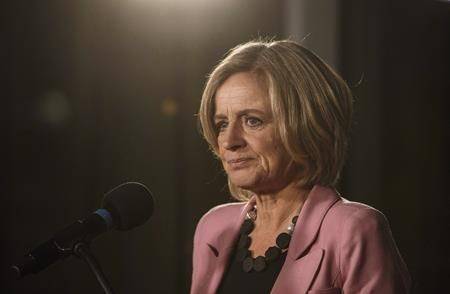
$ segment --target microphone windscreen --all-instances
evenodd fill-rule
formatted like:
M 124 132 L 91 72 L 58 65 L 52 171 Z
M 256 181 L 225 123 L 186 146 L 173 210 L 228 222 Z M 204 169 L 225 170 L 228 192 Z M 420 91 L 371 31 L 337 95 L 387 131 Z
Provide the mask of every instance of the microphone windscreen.
M 116 187 L 106 194 L 103 200 L 102 207 L 111 212 L 115 227 L 119 230 L 129 230 L 135 227 L 143 224 L 152 216 L 154 208 L 154 200 L 152 194 L 145 185 L 135 182 L 127 182 Z

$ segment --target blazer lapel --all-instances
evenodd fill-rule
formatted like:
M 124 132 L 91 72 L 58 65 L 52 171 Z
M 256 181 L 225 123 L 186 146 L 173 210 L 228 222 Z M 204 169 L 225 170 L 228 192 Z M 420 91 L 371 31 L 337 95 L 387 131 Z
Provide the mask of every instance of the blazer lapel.
M 216 293 L 221 281 L 228 263 L 229 258 L 238 235 L 241 226 L 248 211 L 254 206 L 255 198 L 251 198 L 243 208 L 239 216 L 235 220 L 234 222 L 231 222 L 229 227 L 228 227 L 219 234 L 211 237 L 206 242 L 207 248 L 211 251 L 210 258 L 214 259 L 208 264 L 211 264 L 210 270 L 212 271 L 208 289 L 208 293 Z M 230 216 L 231 220 L 234 216 Z M 207 284 L 207 281 L 203 282 Z
M 272 289 L 272 293 L 306 293 L 311 286 L 315 275 L 319 268 L 324 254 L 323 250 L 319 249 L 309 252 L 310 247 L 316 239 L 321 225 L 324 218 L 329 209 L 340 199 L 335 190 L 316 185 L 310 192 L 299 215 L 288 251 L 285 263 Z
M 320 266 L 324 253 L 324 249 L 317 249 L 299 259 L 294 262 L 290 263 L 284 265 L 279 275 L 271 292 L 273 294 L 290 294 L 307 293 L 311 286 L 314 278 Z

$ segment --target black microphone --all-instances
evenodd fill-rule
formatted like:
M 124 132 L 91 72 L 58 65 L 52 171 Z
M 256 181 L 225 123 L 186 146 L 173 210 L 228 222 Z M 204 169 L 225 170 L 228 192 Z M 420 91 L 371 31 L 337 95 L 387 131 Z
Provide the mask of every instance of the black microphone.
M 12 266 L 19 278 L 23 277 L 30 273 L 37 273 L 58 260 L 66 257 L 73 253 L 73 247 L 80 242 L 88 243 L 100 234 L 112 229 L 126 231 L 143 224 L 153 215 L 154 203 L 153 196 L 145 185 L 135 182 L 129 182 L 120 185 L 113 189 L 105 195 L 102 204 L 102 208 L 97 210 L 85 219 L 78 220 L 57 233 L 49 240 L 41 244 L 35 248 L 24 257 L 22 261 Z

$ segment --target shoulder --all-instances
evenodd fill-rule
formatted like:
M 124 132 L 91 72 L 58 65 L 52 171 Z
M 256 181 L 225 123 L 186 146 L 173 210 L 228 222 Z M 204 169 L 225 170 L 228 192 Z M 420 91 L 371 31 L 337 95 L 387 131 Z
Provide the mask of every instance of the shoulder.
M 203 215 L 199 222 L 199 223 L 208 222 L 215 222 L 228 221 L 231 219 L 229 218 L 237 217 L 240 215 L 247 202 L 239 202 L 235 203 L 229 203 L 216 206 L 211 209 L 206 213 Z
M 327 226 L 331 229 L 333 220 L 335 231 L 326 230 L 333 233 L 333 240 L 337 250 L 338 263 L 343 282 L 344 292 L 348 292 L 400 293 L 406 293 L 410 283 L 408 271 L 395 243 L 388 221 L 382 212 L 368 205 L 351 201 L 341 198 L 329 211 L 329 219 Z
M 359 224 L 364 225 L 364 224 L 381 225 L 387 222 L 386 218 L 383 213 L 375 208 L 365 204 L 357 202 L 350 201 L 346 199 L 341 197 L 341 199 L 334 204 L 330 209 L 327 215 L 327 218 L 331 218 L 333 222 L 337 222 L 341 225 Z
M 344 198 L 340 198 L 329 210 L 323 221 L 321 230 L 323 233 L 326 246 L 335 250 L 340 270 L 344 272 L 362 260 L 366 262 L 370 257 L 377 269 L 389 259 L 397 260 L 398 253 L 392 235 L 388 221 L 382 212 L 368 205 L 361 203 L 349 201 Z
M 380 234 L 385 235 L 386 233 L 390 234 L 389 224 L 383 213 L 376 209 L 368 205 L 362 203 L 350 201 L 344 198 L 342 198 L 332 206 L 323 220 L 322 228 L 326 231 L 331 233 L 337 239 L 355 239 L 372 238 Z
M 235 203 L 229 203 L 216 206 L 211 209 L 206 213 L 202 216 L 197 225 L 196 234 L 198 234 L 203 231 L 204 227 L 219 229 L 223 227 L 232 223 L 232 220 L 237 220 L 241 214 L 247 202 L 239 202 Z

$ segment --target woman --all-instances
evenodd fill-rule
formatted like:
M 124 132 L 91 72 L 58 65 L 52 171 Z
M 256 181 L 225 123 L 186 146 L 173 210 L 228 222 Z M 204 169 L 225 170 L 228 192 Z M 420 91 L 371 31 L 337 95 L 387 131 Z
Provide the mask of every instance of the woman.
M 339 196 L 335 189 L 344 163 L 352 114 L 352 96 L 346 83 L 316 55 L 293 41 L 251 42 L 232 49 L 226 58 L 214 69 L 207 82 L 202 99 L 199 114 L 203 135 L 221 161 L 227 174 L 232 195 L 243 202 L 220 205 L 205 214 L 198 224 L 194 238 L 192 293 L 383 293 L 408 293 L 410 281 L 408 272 L 392 238 L 387 221 L 382 213 L 364 204 L 349 201 Z

